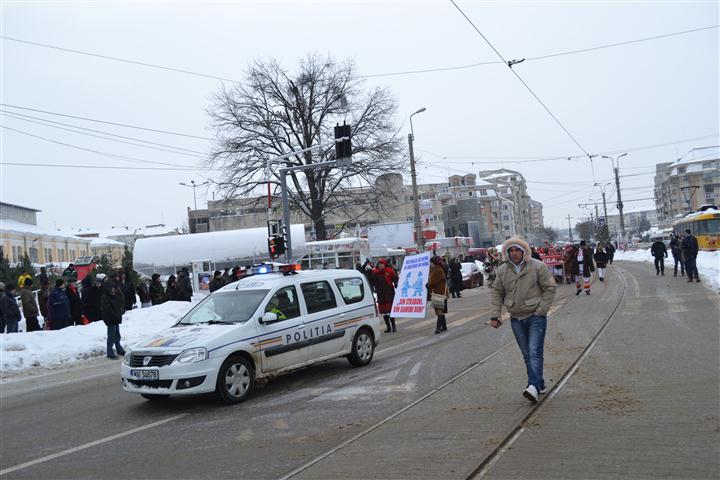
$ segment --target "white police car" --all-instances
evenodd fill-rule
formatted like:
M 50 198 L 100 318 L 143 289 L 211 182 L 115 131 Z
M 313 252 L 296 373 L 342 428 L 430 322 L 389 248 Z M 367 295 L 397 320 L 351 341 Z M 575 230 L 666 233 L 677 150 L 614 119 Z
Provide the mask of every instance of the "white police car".
M 372 360 L 381 331 L 374 297 L 363 274 L 354 270 L 296 271 L 299 266 L 289 265 L 279 267 L 280 271 L 264 273 L 273 266 L 263 266 L 254 269 L 252 274 L 213 293 L 198 304 L 175 325 L 127 350 L 122 367 L 122 383 L 125 390 L 152 400 L 175 394 L 190 394 L 215 392 L 227 403 L 242 402 L 252 391 L 256 382 L 321 361 L 345 356 L 353 366 L 364 366 Z

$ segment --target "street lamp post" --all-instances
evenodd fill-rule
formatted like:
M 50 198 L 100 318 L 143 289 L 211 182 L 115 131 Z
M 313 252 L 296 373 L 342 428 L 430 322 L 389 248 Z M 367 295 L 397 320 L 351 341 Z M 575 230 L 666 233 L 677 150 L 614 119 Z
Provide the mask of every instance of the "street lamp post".
M 625 226 L 623 214 L 623 205 L 621 197 L 620 183 L 619 178 L 619 159 L 627 155 L 627 153 L 624 153 L 614 158 L 610 156 L 603 155 L 603 159 L 604 158 L 610 159 L 613 164 L 615 178 L 617 197 L 618 202 L 617 207 L 619 212 L 619 216 L 621 233 L 624 241 L 625 239 Z
M 596 186 L 600 186 L 603 202 L 603 206 L 605 221 L 607 225 L 608 219 L 607 210 L 606 199 L 606 195 L 605 188 L 613 182 L 608 182 L 603 185 L 598 184 L 600 183 L 595 183 Z
M 194 180 L 191 180 L 189 185 L 183 182 L 179 182 L 179 186 L 180 185 L 193 188 L 194 205 L 194 209 L 197 210 L 197 206 L 196 193 L 195 189 L 198 187 L 206 185 L 210 182 L 207 181 L 200 184 L 196 184 Z
M 409 151 L 411 172 L 412 189 L 413 193 L 414 221 L 416 246 L 418 253 L 424 252 L 424 239 L 422 233 L 422 229 L 420 217 L 420 212 L 416 174 L 413 144 L 414 140 L 414 134 L 412 122 L 412 117 L 417 114 L 424 112 L 427 108 L 423 107 L 410 115 L 410 122 L 411 132 L 408 136 Z

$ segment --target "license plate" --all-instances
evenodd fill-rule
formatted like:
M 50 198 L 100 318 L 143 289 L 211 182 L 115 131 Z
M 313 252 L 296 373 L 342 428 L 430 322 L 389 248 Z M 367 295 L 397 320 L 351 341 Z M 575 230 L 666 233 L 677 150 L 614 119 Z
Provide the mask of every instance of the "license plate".
M 130 370 L 130 376 L 136 379 L 145 380 L 159 380 L 159 372 L 156 370 Z

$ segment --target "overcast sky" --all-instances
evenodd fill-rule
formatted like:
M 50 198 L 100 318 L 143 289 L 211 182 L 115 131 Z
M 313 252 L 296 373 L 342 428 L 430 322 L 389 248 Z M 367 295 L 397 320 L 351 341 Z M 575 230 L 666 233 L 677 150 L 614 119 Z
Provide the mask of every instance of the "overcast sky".
M 329 54 L 339 60 L 353 57 L 361 74 L 366 75 L 464 65 L 497 60 L 495 54 L 449 1 L 407 2 L 15 2 L 2 1 L 2 36 L 198 72 L 230 79 L 241 79 L 248 62 L 273 56 L 292 70 L 307 53 Z M 620 162 L 623 191 L 626 209 L 655 208 L 652 200 L 629 201 L 651 197 L 654 164 L 674 160 L 691 148 L 718 144 L 719 118 L 718 28 L 644 42 L 526 62 L 513 67 L 588 153 L 633 150 Z M 544 204 L 545 222 L 558 228 L 589 214 L 576 205 L 601 199 L 594 181 L 605 183 L 612 179 L 611 161 L 597 157 L 593 172 L 580 147 L 556 124 L 506 66 L 493 64 L 449 71 L 368 78 L 367 86 L 388 85 L 399 101 L 398 123 L 408 132 L 407 116 L 422 106 L 428 110 L 413 118 L 421 183 L 442 182 L 450 174 L 504 167 L 520 171 L 527 178 L 530 195 Z M 220 81 L 2 40 L 1 103 L 203 137 L 214 137 L 205 110 Z M 718 2 L 459 2 L 460 7 L 506 59 L 528 58 L 718 25 Z M 108 229 L 112 226 L 164 223 L 174 227 L 186 222 L 186 208 L 193 205 L 192 191 L 177 182 L 202 181 L 207 172 L 38 167 L 4 165 L 0 167 L 2 200 L 40 209 L 39 223 L 47 227 Z M 167 168 L 163 166 L 103 155 L 42 140 L 36 136 L 118 156 L 197 168 L 200 158 L 99 139 L 3 115 L 0 132 L 2 163 L 80 165 Z M 87 122 L 3 106 L 4 110 L 203 152 L 210 151 L 211 141 Z M 573 157 L 573 159 L 512 163 L 514 158 Z M 198 207 L 203 207 L 213 190 L 198 189 Z M 634 148 L 700 137 L 706 138 L 649 149 Z M 609 206 L 614 205 L 614 187 L 608 186 Z

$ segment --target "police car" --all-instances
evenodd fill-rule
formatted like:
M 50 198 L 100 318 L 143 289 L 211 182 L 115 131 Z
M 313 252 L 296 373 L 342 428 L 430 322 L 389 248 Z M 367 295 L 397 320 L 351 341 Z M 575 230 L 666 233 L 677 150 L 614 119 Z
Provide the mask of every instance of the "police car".
M 337 357 L 346 357 L 353 366 L 365 366 L 371 361 L 381 333 L 380 323 L 373 294 L 363 274 L 354 270 L 299 271 L 299 265 L 263 265 L 254 268 L 251 274 L 214 292 L 198 304 L 175 325 L 150 338 L 136 344 L 126 352 L 122 367 L 122 384 L 126 391 L 140 394 L 151 401 L 171 395 L 215 392 L 226 403 L 240 403 L 250 395 L 256 383 L 292 370 Z

